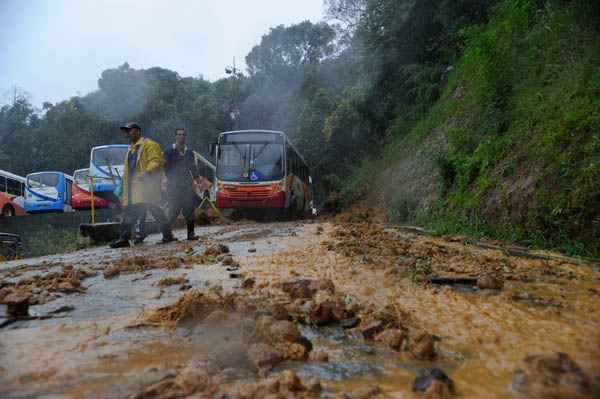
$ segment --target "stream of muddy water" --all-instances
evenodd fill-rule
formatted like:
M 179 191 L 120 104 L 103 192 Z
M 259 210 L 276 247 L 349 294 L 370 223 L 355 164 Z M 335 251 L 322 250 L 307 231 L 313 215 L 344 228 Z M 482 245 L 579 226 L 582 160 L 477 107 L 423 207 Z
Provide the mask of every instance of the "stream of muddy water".
M 145 245 L 119 250 L 97 247 L 62 255 L 0 263 L 0 394 L 1 398 L 59 397 L 74 398 L 268 397 L 427 398 L 600 397 L 600 269 L 597 265 L 548 253 L 531 253 L 516 257 L 501 248 L 484 248 L 461 237 L 431 237 L 384 224 L 331 220 L 261 224 L 252 223 L 205 227 L 199 242 L 158 245 L 159 236 L 150 236 Z M 450 379 L 441 390 L 414 391 L 415 379 L 424 370 L 438 368 Z

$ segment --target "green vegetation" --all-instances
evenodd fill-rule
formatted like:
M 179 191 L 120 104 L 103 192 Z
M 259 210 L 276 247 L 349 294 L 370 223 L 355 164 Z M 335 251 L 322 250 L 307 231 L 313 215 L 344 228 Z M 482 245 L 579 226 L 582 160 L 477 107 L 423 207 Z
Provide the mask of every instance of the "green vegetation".
M 80 236 L 77 230 L 53 230 L 49 233 L 45 231 L 38 231 L 30 232 L 24 239 L 24 243 L 19 255 L 26 258 L 33 257 L 66 253 L 85 248 L 91 246 L 89 239 Z
M 408 134 L 417 148 L 434 129 L 443 129 L 449 143 L 435 159 L 442 185 L 441 194 L 429 211 L 418 216 L 418 221 L 441 233 L 459 232 L 517 241 L 540 247 L 555 247 L 572 254 L 599 256 L 600 252 L 600 151 L 600 42 L 598 38 L 598 7 L 586 2 L 505 0 L 495 7 L 489 24 L 470 27 L 461 31 L 465 46 L 440 100 L 427 116 Z M 398 205 L 392 204 L 392 214 L 399 212 Z M 400 141 L 407 143 L 407 138 L 401 136 Z

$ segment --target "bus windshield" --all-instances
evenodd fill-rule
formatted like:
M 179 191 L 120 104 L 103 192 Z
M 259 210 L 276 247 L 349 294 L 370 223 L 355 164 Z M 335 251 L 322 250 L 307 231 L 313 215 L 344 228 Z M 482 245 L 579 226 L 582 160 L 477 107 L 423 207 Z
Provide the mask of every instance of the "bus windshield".
M 92 153 L 92 162 L 100 167 L 109 166 L 111 167 L 124 165 L 124 161 L 126 153 L 128 149 L 127 146 L 109 146 L 111 147 L 95 148 Z
M 220 144 L 217 164 L 217 177 L 222 180 L 227 181 L 234 181 L 238 182 L 247 181 L 253 182 L 278 180 L 282 178 L 284 173 L 283 160 L 283 145 L 279 143 L 273 143 L 266 142 L 262 143 L 242 143 Z
M 84 169 L 82 170 L 78 170 L 74 172 L 73 178 L 76 184 L 80 186 L 85 186 L 89 184 L 89 171 L 88 169 Z
M 54 188 L 58 186 L 59 182 L 59 173 L 39 173 L 35 174 L 29 176 L 27 180 L 27 186 L 34 188 Z

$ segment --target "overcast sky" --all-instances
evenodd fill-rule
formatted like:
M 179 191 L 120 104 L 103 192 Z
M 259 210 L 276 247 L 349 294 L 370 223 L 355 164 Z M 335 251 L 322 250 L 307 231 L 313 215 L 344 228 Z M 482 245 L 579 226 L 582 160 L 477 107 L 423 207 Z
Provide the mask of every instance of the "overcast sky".
M 174 0 L 162 1 L 140 0 L 42 0 L 35 1 L 0 0 L 0 102 L 4 103 L 8 92 L 15 85 L 30 93 L 32 102 L 38 106 L 45 101 L 56 102 L 78 94 L 83 95 L 97 88 L 97 80 L 104 69 L 112 68 L 127 62 L 135 69 L 159 66 L 176 71 L 182 76 L 203 76 L 211 81 L 224 76 L 224 66 L 231 65 L 234 55 L 238 64 L 245 68 L 243 58 L 268 30 L 276 25 L 297 23 L 307 19 L 317 23 L 323 17 L 323 0 Z

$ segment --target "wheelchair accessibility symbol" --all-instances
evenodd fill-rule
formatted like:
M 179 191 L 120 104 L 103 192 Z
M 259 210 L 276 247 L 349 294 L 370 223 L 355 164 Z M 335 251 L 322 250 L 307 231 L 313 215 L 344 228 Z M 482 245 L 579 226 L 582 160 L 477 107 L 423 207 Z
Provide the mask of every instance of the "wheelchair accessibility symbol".
M 250 174 L 249 179 L 252 181 L 257 181 L 259 178 L 258 173 L 257 175 L 256 171 L 252 171 Z

